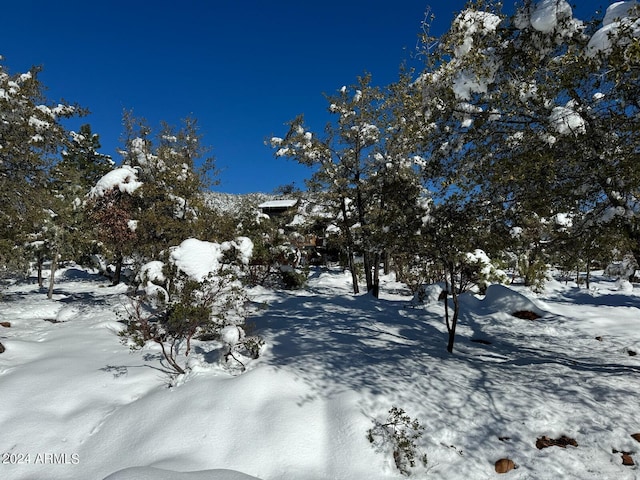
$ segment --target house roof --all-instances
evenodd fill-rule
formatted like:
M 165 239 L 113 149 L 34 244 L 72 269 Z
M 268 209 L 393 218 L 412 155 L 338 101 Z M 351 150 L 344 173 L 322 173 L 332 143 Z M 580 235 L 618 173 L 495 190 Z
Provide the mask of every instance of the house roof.
M 267 201 L 262 203 L 258 205 L 259 208 L 264 209 L 283 209 L 295 207 L 299 200 L 294 199 L 292 200 L 277 200 Z

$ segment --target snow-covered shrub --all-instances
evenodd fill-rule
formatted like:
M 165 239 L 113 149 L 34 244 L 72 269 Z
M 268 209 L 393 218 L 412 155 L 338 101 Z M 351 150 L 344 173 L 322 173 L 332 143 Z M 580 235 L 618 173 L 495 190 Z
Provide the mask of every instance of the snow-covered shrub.
M 308 277 L 308 271 L 290 268 L 281 268 L 279 273 L 281 281 L 285 289 L 299 289 L 303 288 L 306 284 Z
M 192 339 L 203 338 L 220 340 L 226 347 L 225 360 L 236 359 L 244 370 L 244 363 L 238 355 L 246 351 L 249 358 L 257 356 L 263 343 L 260 339 L 246 336 L 242 327 L 248 313 L 246 293 L 239 279 L 251 253 L 250 239 L 241 238 L 220 244 L 191 239 L 185 240 L 180 246 L 172 248 L 166 261 L 153 261 L 141 266 L 137 279 L 139 284 L 132 296 L 125 320 L 127 327 L 121 334 L 133 348 L 140 348 L 150 341 L 159 344 L 165 360 L 176 373 L 185 373 L 180 357 L 190 355 Z
M 411 476 L 411 468 L 416 466 L 418 460 L 425 468 L 428 462 L 426 453 L 421 453 L 415 443 L 423 434 L 424 428 L 418 421 L 410 418 L 403 409 L 393 406 L 389 411 L 386 422 L 382 423 L 374 419 L 374 427 L 368 430 L 367 435 L 368 440 L 379 450 L 384 451 L 390 451 L 393 457 L 396 468 L 404 475 Z
M 265 344 L 264 340 L 260 337 L 255 335 L 248 336 L 243 328 L 239 325 L 226 325 L 220 332 L 219 336 L 220 340 L 225 346 L 222 356 L 223 361 L 232 368 L 239 365 L 241 371 L 246 370 L 246 361 L 258 358 Z
M 414 293 L 413 299 L 413 303 L 418 304 L 424 304 L 428 305 L 437 303 L 441 300 L 443 293 L 446 288 L 446 284 L 443 282 L 438 282 L 440 283 L 426 285 L 426 284 L 421 285 Z
M 517 275 L 523 280 L 524 284 L 531 287 L 536 292 L 542 292 L 546 283 L 550 277 L 550 267 L 543 259 L 539 258 L 530 259 L 527 255 L 522 255 L 518 258 L 517 269 Z
M 474 251 L 466 254 L 466 259 L 468 271 L 472 280 L 477 286 L 482 294 L 484 293 L 489 285 L 495 283 L 506 283 L 508 278 L 505 272 L 496 266 L 484 251 L 479 248 Z
M 625 255 L 622 261 L 613 262 L 608 265 L 605 270 L 605 275 L 611 278 L 622 279 L 630 280 L 634 276 L 637 269 L 638 269 L 638 265 L 635 259 L 632 255 Z

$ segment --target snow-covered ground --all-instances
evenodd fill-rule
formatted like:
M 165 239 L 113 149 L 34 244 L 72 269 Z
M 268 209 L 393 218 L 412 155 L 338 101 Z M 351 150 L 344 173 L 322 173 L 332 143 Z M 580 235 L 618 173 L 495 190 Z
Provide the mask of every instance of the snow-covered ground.
M 197 343 L 188 375 L 171 382 L 156 347 L 131 352 L 116 334 L 122 327 L 114 313 L 125 304 L 124 287 L 109 287 L 104 279 L 77 268 L 61 269 L 53 302 L 32 283 L 16 283 L 5 289 L 0 305 L 0 322 L 10 322 L 10 327 L 0 326 L 0 341 L 6 349 L 0 356 L 0 479 L 221 480 L 305 480 L 402 478 L 384 444 L 371 444 L 366 436 L 376 420 L 384 422 L 392 405 L 401 408 L 426 428 L 415 444 L 428 456 L 428 467 L 414 468 L 413 477 L 454 480 L 499 478 L 493 464 L 502 457 L 511 459 L 519 467 L 503 476 L 514 479 L 638 479 L 638 467 L 622 465 L 621 453 L 640 450 L 631 434 L 640 432 L 637 400 L 640 396 L 640 342 L 640 293 L 616 289 L 615 283 L 598 276 L 590 291 L 552 281 L 545 294 L 535 296 L 523 288 L 490 287 L 485 299 L 465 296 L 454 355 L 447 355 L 442 303 L 415 304 L 405 287 L 386 278 L 380 299 L 350 294 L 349 276 L 337 271 L 313 271 L 307 290 L 288 292 L 253 289 L 253 298 L 268 305 L 250 321 L 269 344 L 264 354 L 243 375 L 233 376 L 220 366 L 215 343 Z M 536 449 L 536 439 L 546 436 L 554 439 L 564 435 L 576 440 L 578 447 Z M 524 308 L 544 313 L 539 320 L 522 320 L 509 314 Z

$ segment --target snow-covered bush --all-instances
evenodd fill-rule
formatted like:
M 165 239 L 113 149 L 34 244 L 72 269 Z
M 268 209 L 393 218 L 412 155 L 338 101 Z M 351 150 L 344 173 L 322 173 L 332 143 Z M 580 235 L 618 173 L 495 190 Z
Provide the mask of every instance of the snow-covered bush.
M 419 451 L 415 441 L 422 436 L 424 428 L 418 421 L 410 418 L 403 409 L 393 406 L 389 411 L 387 419 L 384 424 L 374 419 L 374 427 L 368 430 L 367 435 L 368 440 L 379 450 L 384 451 L 391 451 L 396 468 L 404 475 L 411 476 L 411 468 L 416 466 L 418 460 L 425 468 L 428 462 L 426 454 Z
M 220 244 L 192 239 L 185 240 L 181 245 L 171 249 L 167 261 L 152 261 L 142 266 L 137 277 L 139 286 L 132 295 L 125 320 L 127 327 L 121 334 L 133 348 L 140 348 L 150 341 L 157 343 L 160 347 L 165 360 L 176 373 L 186 373 L 180 358 L 190 355 L 192 340 L 199 338 L 214 339 L 222 342 L 226 350 L 223 356 L 225 361 L 236 360 L 244 370 L 244 363 L 241 356 L 257 358 L 263 343 L 259 338 L 246 336 L 242 327 L 248 314 L 246 294 L 240 280 L 244 266 L 251 256 L 252 244 L 248 238 L 239 238 L 234 241 Z
M 634 276 L 637 269 L 638 269 L 638 265 L 635 259 L 632 255 L 625 255 L 621 261 L 613 262 L 608 265 L 605 270 L 605 275 L 612 278 L 630 280 Z
M 508 278 L 505 272 L 496 266 L 484 251 L 480 249 L 476 249 L 475 251 L 466 254 L 466 262 L 472 279 L 479 289 L 481 293 L 484 293 L 489 285 L 493 283 L 506 283 Z
M 291 268 L 280 268 L 280 278 L 283 285 L 287 289 L 300 289 L 304 287 L 307 281 L 308 277 L 308 271 Z

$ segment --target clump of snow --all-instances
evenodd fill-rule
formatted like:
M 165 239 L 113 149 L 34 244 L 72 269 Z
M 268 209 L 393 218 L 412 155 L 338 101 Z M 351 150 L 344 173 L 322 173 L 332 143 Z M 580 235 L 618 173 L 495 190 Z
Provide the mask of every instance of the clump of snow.
M 458 99 L 465 100 L 470 100 L 473 93 L 487 93 L 489 85 L 494 81 L 497 72 L 499 68 L 499 63 L 494 60 L 489 56 L 485 57 L 486 65 L 486 76 L 480 76 L 471 71 L 462 70 L 457 73 L 452 85 L 454 93 Z
M 185 240 L 178 246 L 172 247 L 170 255 L 170 260 L 183 272 L 193 279 L 200 282 L 207 278 L 211 273 L 215 273 L 220 269 L 224 254 L 229 250 L 234 249 L 238 260 L 245 265 L 249 263 L 253 252 L 253 242 L 247 237 L 239 237 L 233 241 L 220 244 L 192 238 Z
M 560 20 L 564 18 L 570 18 L 572 15 L 572 9 L 569 3 L 564 0 L 541 0 L 535 7 L 531 15 L 531 26 L 536 30 L 545 33 L 550 33 L 556 28 Z
M 161 299 L 165 301 L 169 300 L 169 293 L 161 286 L 166 280 L 166 278 L 163 271 L 164 263 L 160 261 L 152 261 L 142 265 L 136 278 L 141 287 L 149 298 Z
M 28 124 L 36 129 L 36 131 L 41 132 L 49 128 L 50 128 L 51 124 L 48 122 L 39 119 L 33 116 L 31 116 L 28 121 Z
M 179 246 L 171 248 L 170 258 L 173 263 L 183 272 L 196 281 L 202 282 L 212 272 L 218 272 L 223 253 L 221 246 L 216 243 L 199 240 L 200 239 L 191 238 L 183 241 Z
M 495 32 L 501 22 L 501 18 L 494 14 L 470 9 L 462 12 L 456 17 L 452 28 L 457 29 L 459 37 L 457 44 L 454 48 L 454 63 L 459 64 L 473 49 L 476 39 L 489 35 Z M 469 100 L 473 93 L 486 93 L 490 84 L 492 83 L 499 68 L 500 64 L 490 50 L 485 49 L 483 57 L 482 75 L 473 69 L 460 68 L 453 80 L 452 86 L 456 97 L 462 100 Z
M 515 226 L 511 228 L 509 232 L 511 237 L 514 238 L 519 238 L 521 237 L 523 232 L 523 228 L 518 226 Z
M 237 237 L 233 244 L 233 245 L 237 250 L 239 255 L 239 259 L 243 264 L 248 265 L 252 257 L 254 245 L 251 239 L 247 237 Z
M 615 2 L 608 7 L 603 20 L 603 25 L 591 38 L 587 46 L 587 55 L 592 56 L 602 53 L 609 54 L 614 44 L 625 45 L 629 43 L 631 38 L 635 38 L 640 37 L 640 31 L 639 4 L 636 0 L 630 1 Z
M 220 333 L 220 337 L 223 342 L 229 345 L 233 346 L 237 344 L 240 340 L 244 333 L 241 327 L 234 325 L 229 325 L 222 328 Z
M 629 293 L 633 291 L 633 284 L 627 279 L 623 278 L 619 278 L 616 282 L 616 286 L 618 290 L 622 292 Z
M 137 178 L 137 170 L 131 166 L 123 165 L 124 166 L 112 170 L 99 179 L 95 186 L 91 190 L 89 195 L 92 197 L 103 197 L 106 193 L 116 189 L 123 193 L 132 194 L 143 185 Z
M 455 47 L 454 53 L 457 58 L 461 58 L 467 55 L 472 50 L 474 42 L 474 35 L 478 35 L 482 36 L 490 33 L 495 32 L 501 22 L 501 18 L 493 13 L 473 10 L 465 10 L 459 14 L 454 21 L 454 25 L 458 27 L 463 33 L 462 42 Z
M 551 113 L 549 119 L 552 126 L 556 132 L 562 135 L 567 135 L 571 134 L 576 135 L 586 133 L 586 121 L 575 111 L 569 105 L 564 107 L 559 106 L 554 108 Z
M 554 222 L 559 226 L 565 228 L 569 228 L 573 226 L 573 217 L 571 214 L 565 213 L 559 213 L 553 216 L 553 218 Z
M 151 261 L 142 266 L 139 271 L 138 276 L 139 281 L 149 281 L 161 283 L 166 280 L 163 270 L 164 266 L 164 263 L 160 261 Z
M 415 293 L 413 299 L 414 303 L 424 304 L 429 305 L 438 303 L 440 301 L 442 293 L 445 291 L 446 287 L 445 283 L 438 283 L 436 284 L 421 285 Z

